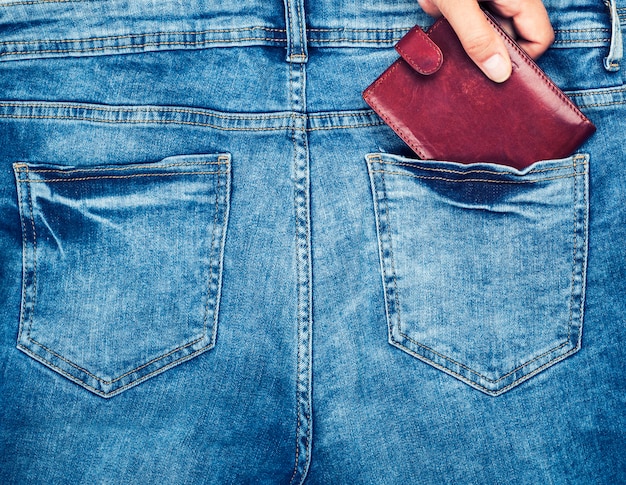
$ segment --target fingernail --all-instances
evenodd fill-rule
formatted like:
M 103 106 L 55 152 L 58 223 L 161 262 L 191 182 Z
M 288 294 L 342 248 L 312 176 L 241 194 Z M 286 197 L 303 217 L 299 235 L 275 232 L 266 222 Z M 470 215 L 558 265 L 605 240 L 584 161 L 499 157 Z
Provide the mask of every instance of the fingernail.
M 500 83 L 506 81 L 510 77 L 511 71 L 511 67 L 505 60 L 501 54 L 495 54 L 485 61 L 482 66 L 485 73 L 489 78 L 495 82 Z

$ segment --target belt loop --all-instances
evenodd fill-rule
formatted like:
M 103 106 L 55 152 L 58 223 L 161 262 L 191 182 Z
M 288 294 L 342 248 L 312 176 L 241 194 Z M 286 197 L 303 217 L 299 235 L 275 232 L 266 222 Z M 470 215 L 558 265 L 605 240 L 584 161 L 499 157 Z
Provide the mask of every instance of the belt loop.
M 286 25 L 287 45 L 287 62 L 302 63 L 306 63 L 308 59 L 305 12 L 304 5 L 304 0 L 284 0 Z
M 623 42 L 619 15 L 618 12 L 616 0 L 609 0 L 605 2 L 610 11 L 611 21 L 611 40 L 610 49 L 608 55 L 604 60 L 604 66 L 606 70 L 612 72 L 619 71 L 621 62 L 623 55 Z

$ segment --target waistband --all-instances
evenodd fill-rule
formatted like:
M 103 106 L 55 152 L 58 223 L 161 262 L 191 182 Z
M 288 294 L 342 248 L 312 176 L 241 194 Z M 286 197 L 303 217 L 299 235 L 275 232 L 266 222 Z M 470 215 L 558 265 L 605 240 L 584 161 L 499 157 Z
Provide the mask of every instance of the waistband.
M 387 48 L 393 46 L 415 23 L 427 27 L 433 20 L 421 11 L 416 0 L 367 0 L 360 2 L 343 0 L 190 0 L 182 8 L 179 0 L 7 0 L 0 2 L 0 61 L 30 58 L 112 54 L 181 49 L 196 49 L 231 46 L 274 46 L 292 50 L 296 61 L 306 59 L 306 48 L 347 47 Z M 546 4 L 556 33 L 555 47 L 598 47 L 610 44 L 612 29 L 611 8 L 601 0 L 546 0 Z M 626 27 L 626 0 L 611 0 L 616 2 L 613 9 L 619 24 Z

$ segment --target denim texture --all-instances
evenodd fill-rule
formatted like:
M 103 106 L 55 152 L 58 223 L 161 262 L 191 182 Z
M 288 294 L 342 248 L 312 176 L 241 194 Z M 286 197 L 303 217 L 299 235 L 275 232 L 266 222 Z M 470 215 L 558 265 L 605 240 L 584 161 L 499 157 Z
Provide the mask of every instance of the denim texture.
M 498 395 L 578 350 L 581 344 L 585 274 L 587 255 L 587 157 L 578 155 L 563 161 L 538 163 L 524 172 L 497 165 L 480 164 L 464 165 L 431 161 L 419 163 L 387 155 L 371 155 L 369 161 L 377 221 L 390 343 L 490 394 Z
M 4 0 L 0 10 L 0 483 L 266 484 L 613 484 L 626 482 L 626 350 L 626 175 L 626 99 L 622 39 L 626 21 L 626 4 L 596 0 L 548 0 L 557 41 L 539 63 L 597 126 L 598 132 L 569 159 L 539 161 L 521 172 L 489 159 L 479 164 L 419 160 L 365 104 L 360 94 L 396 57 L 393 44 L 414 25 L 432 23 L 413 0 L 273 0 L 188 2 L 136 0 Z

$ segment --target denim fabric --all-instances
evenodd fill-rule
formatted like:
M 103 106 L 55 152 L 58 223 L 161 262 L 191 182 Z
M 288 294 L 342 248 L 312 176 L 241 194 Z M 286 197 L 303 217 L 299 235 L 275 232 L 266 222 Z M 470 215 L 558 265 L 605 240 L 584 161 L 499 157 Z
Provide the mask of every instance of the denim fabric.
M 587 157 L 579 155 L 563 161 L 538 163 L 524 172 L 497 165 L 408 162 L 389 155 L 372 155 L 369 159 L 375 205 L 390 343 L 483 391 L 496 396 L 578 350 L 581 342 L 588 225 Z
M 360 94 L 396 57 L 393 44 L 414 25 L 432 23 L 413 0 L 276 0 L 181 2 L 170 0 L 2 0 L 0 12 L 0 484 L 93 484 L 330 484 L 613 484 L 626 482 L 626 250 L 626 143 L 626 94 L 622 44 L 626 6 L 621 0 L 551 0 L 547 3 L 557 40 L 539 63 L 596 124 L 599 131 L 569 159 L 540 161 L 521 172 L 489 160 L 475 165 L 419 160 L 365 104 Z

